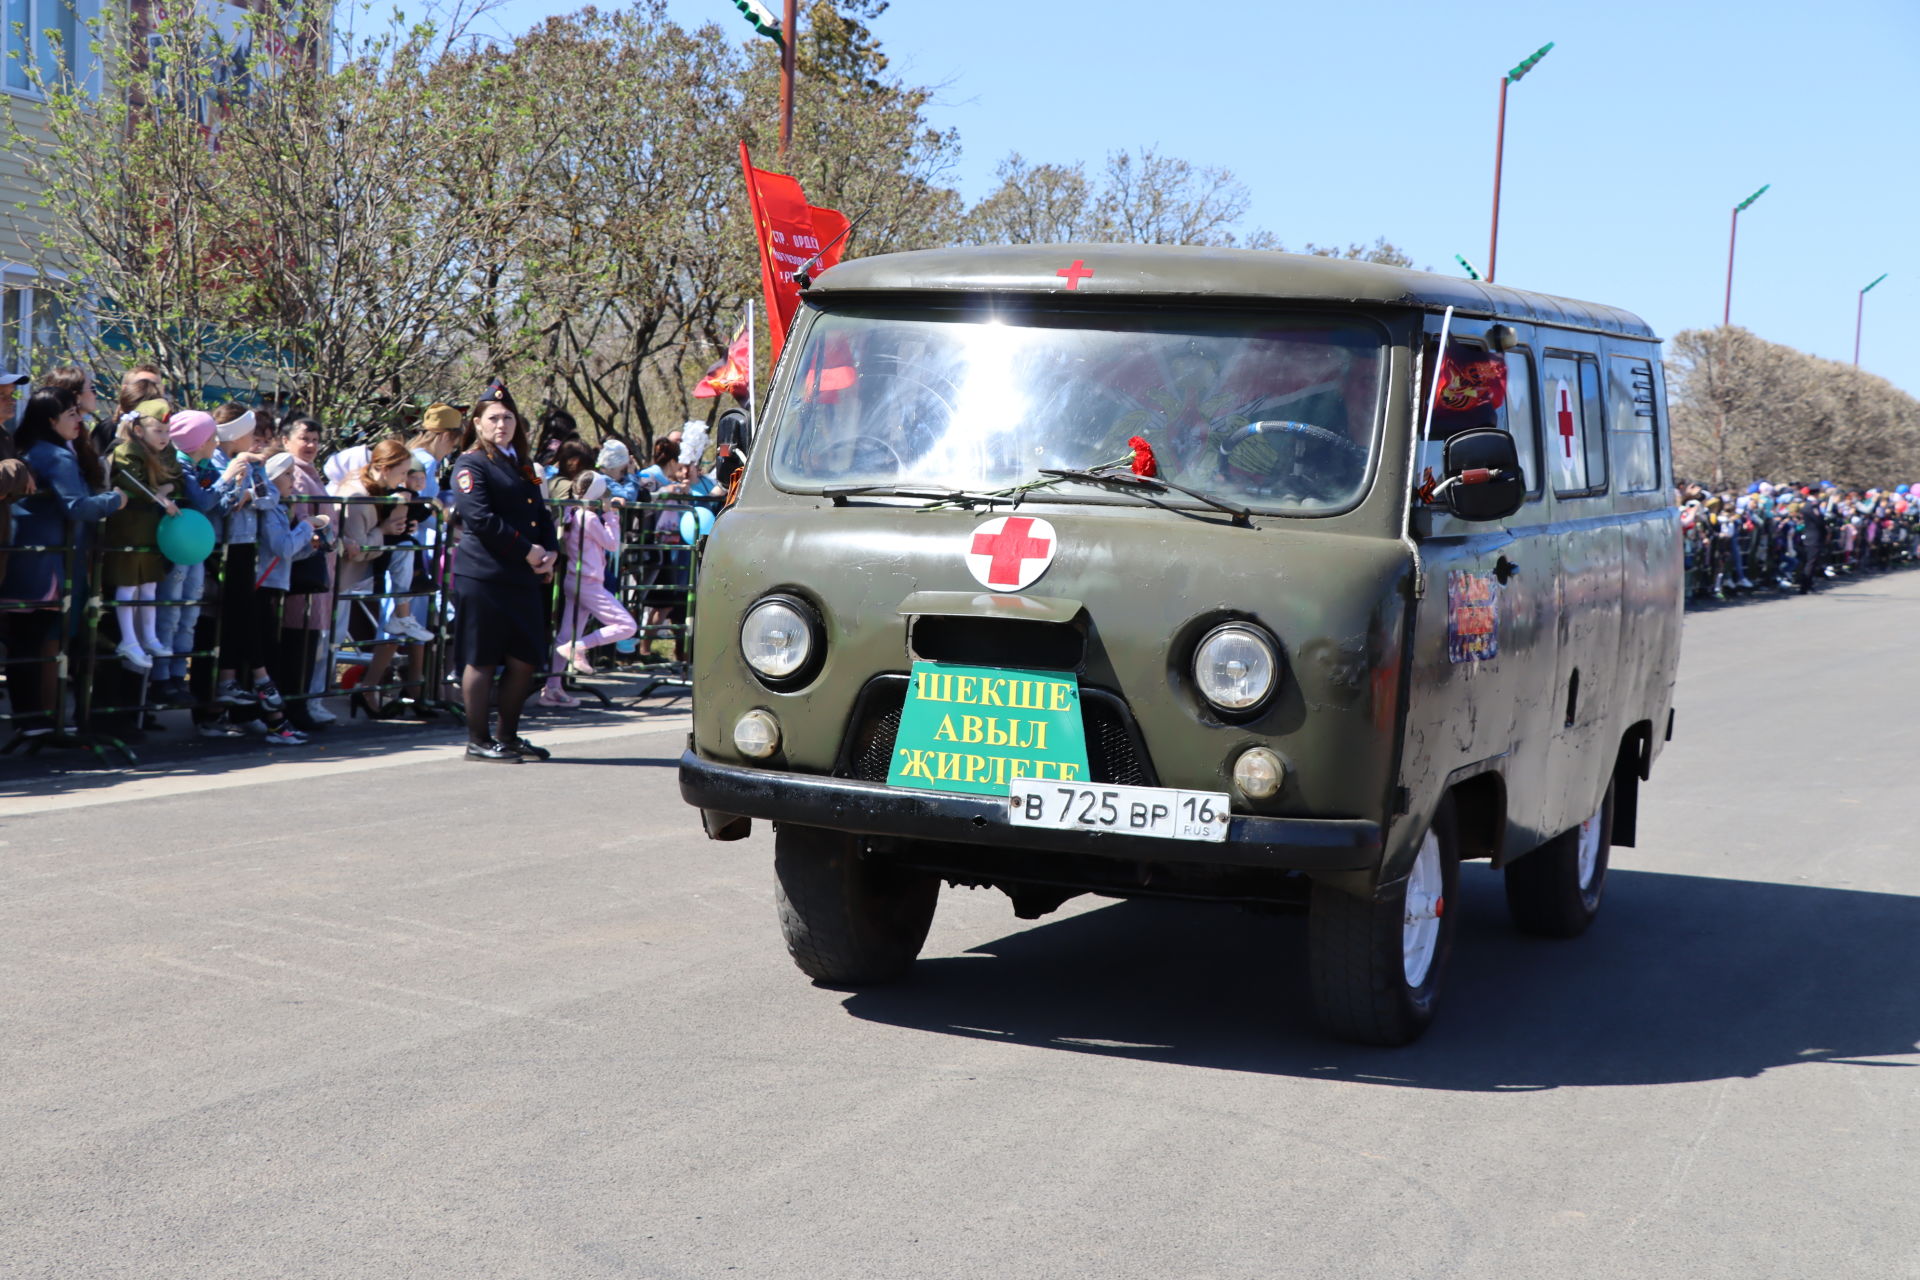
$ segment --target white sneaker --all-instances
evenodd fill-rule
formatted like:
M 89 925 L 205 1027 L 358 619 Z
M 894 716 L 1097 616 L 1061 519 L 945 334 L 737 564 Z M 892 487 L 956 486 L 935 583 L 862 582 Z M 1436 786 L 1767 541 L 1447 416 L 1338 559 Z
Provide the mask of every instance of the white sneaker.
M 388 635 L 400 637 L 422 643 L 429 643 L 436 639 L 435 634 L 409 615 L 396 614 L 387 623 L 385 628 Z
M 314 723 L 322 725 L 330 725 L 338 722 L 338 717 L 329 711 L 318 698 L 308 701 L 307 712 L 308 716 Z
M 568 642 L 556 646 L 556 655 L 562 659 L 569 670 L 577 674 L 589 676 L 596 674 L 587 655 L 588 651 L 578 642 Z
M 539 705 L 551 707 L 576 708 L 581 705 L 580 700 L 562 690 L 543 687 L 537 697 Z
M 142 674 L 150 673 L 153 663 L 152 659 L 138 644 L 122 641 L 116 648 L 115 653 L 129 670 Z

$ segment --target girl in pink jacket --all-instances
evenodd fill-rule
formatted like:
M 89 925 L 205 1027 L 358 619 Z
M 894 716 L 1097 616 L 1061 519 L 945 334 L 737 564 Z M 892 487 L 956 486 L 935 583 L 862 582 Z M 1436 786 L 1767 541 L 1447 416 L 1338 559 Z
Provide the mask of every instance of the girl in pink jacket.
M 562 580 L 562 606 L 556 634 L 556 665 L 538 699 L 546 706 L 578 706 L 580 700 L 565 692 L 561 682 L 562 667 L 587 676 L 594 672 L 587 655 L 591 649 L 635 636 L 638 628 L 632 616 L 605 586 L 607 554 L 617 552 L 620 542 L 619 512 L 603 508 L 609 484 L 604 476 L 590 469 L 572 478 L 572 495 L 587 504 L 568 508 L 562 530 L 563 547 L 567 560 Z M 597 630 L 581 634 L 592 619 L 601 624 Z

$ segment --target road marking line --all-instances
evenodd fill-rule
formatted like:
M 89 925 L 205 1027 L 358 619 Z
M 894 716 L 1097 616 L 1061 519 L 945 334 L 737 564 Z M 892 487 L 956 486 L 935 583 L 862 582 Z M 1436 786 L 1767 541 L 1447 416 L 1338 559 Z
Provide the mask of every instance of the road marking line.
M 438 763 L 460 759 L 465 747 L 465 741 L 453 742 L 413 743 L 393 750 L 345 759 L 310 761 L 277 759 L 269 763 L 237 766 L 217 773 L 194 773 L 128 777 L 88 790 L 42 796 L 0 798 L 0 814 L 12 817 L 294 781 L 410 765 Z M 588 743 L 673 732 L 686 732 L 691 716 L 680 714 L 627 723 L 539 731 L 539 744 L 557 749 Z M 511 766 L 524 769 L 565 767 L 565 760 L 558 759 L 542 764 Z

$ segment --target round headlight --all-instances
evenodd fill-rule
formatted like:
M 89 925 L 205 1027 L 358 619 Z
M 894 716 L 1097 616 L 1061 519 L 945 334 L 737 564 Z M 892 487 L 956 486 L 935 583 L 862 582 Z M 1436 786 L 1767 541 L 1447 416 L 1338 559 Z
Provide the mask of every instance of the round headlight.
M 1245 795 L 1253 799 L 1268 799 L 1278 792 L 1285 776 L 1285 765 L 1275 753 L 1265 747 L 1253 747 L 1241 754 L 1233 765 L 1232 776 L 1236 787 Z
M 815 644 L 812 622 L 794 602 L 779 598 L 772 598 L 755 605 L 743 620 L 740 643 L 743 656 L 755 672 L 770 680 L 784 680 L 804 669 L 813 653 Z
M 1216 628 L 1200 642 L 1194 657 L 1194 674 L 1198 690 L 1209 703 L 1227 712 L 1245 712 L 1258 706 L 1272 693 L 1277 679 L 1278 659 L 1274 643 L 1264 632 L 1245 624 L 1228 624 Z
M 733 732 L 734 745 L 742 754 L 755 759 L 763 759 L 774 754 L 779 745 L 780 735 L 778 724 L 772 715 L 764 710 L 754 709 L 743 714 L 736 723 Z

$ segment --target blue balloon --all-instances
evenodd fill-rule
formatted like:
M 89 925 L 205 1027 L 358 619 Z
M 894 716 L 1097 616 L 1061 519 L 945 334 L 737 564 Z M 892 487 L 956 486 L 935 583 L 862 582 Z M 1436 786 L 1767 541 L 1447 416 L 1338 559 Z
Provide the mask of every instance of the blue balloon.
M 715 521 L 714 512 L 709 508 L 703 506 L 693 508 L 683 513 L 680 522 L 680 535 L 683 543 L 692 544 L 711 530 Z
M 163 517 L 158 526 L 157 543 L 162 553 L 176 565 L 188 566 L 203 563 L 212 552 L 216 541 L 215 532 L 210 521 L 198 511 L 183 507 L 174 515 Z

